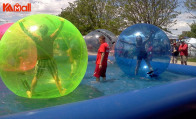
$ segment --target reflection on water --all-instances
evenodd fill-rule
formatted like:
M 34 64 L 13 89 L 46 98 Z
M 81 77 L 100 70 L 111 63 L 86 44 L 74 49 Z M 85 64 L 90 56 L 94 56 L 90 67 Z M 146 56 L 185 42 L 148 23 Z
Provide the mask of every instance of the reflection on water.
M 134 77 L 128 77 L 118 68 L 116 64 L 108 64 L 107 75 L 107 81 L 98 83 L 96 82 L 94 76 L 93 78 L 93 74 L 95 66 L 94 62 L 89 62 L 87 70 L 82 82 L 81 83 L 71 94 L 59 98 L 45 99 L 30 99 L 17 96 L 7 89 L 1 80 L 0 81 L 0 115 L 6 115 L 21 112 L 30 110 L 43 108 L 70 103 L 81 101 L 108 95 L 116 94 L 129 91 L 134 90 L 145 88 L 148 88 L 159 85 L 169 83 L 180 80 L 184 80 L 187 79 L 192 78 L 192 76 L 175 74 L 167 71 L 162 74 L 158 77 L 154 78 Z
M 83 100 L 85 100 L 98 97 L 105 95 L 104 94 L 95 88 L 92 87 L 84 84 L 81 84 L 77 89 L 70 94 L 69 95 L 58 98 L 44 99 L 31 99 L 20 97 L 14 94 L 8 90 L 5 86 L 1 87 L 0 97 L 0 115 L 6 115 L 19 112 L 25 111 L 42 108 L 65 104 L 69 103 L 76 102 Z M 2 86 L 2 82 L 0 82 L 1 84 Z

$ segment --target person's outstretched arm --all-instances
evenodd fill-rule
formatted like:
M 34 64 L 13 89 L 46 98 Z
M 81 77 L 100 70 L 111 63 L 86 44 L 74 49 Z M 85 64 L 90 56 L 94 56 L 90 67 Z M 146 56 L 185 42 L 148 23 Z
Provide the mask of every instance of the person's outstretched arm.
M 152 36 L 153 32 L 151 32 L 149 36 L 145 36 L 146 38 L 144 42 L 143 43 L 145 44 L 152 39 L 153 39 L 153 34 Z
M 134 43 L 129 42 L 122 40 L 118 40 L 121 41 L 123 43 L 125 43 L 131 45 L 137 45 Z
M 53 39 L 55 39 L 56 38 L 62 29 L 64 24 L 64 19 L 62 18 L 58 19 L 62 22 L 61 23 L 58 29 L 56 30 L 54 30 L 56 31 L 49 36 Z
M 28 30 L 27 29 L 24 25 L 24 23 L 23 25 L 24 19 L 20 20 L 19 19 L 19 24 L 24 33 L 26 34 L 33 39 L 40 37 L 36 34 L 34 33 L 32 33 Z

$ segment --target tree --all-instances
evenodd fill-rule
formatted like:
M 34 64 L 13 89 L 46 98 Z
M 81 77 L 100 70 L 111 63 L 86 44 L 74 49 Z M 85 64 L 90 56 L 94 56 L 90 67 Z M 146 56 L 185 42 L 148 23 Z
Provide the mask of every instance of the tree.
M 196 0 L 186 0 L 184 3 L 187 8 L 187 9 L 196 11 Z
M 188 11 L 191 15 L 192 17 L 190 18 L 196 19 L 196 15 L 192 14 L 191 11 L 196 11 L 196 0 L 186 0 L 184 3 L 184 4 Z
M 124 12 L 123 12 L 122 16 L 129 21 L 129 24 L 144 23 L 152 24 L 157 26 L 161 28 L 167 28 L 176 23 L 175 19 L 174 21 L 173 19 L 177 17 L 180 13 L 174 10 L 178 7 L 178 0 L 121 0 L 121 7 L 122 7 Z
M 190 25 L 189 25 L 191 29 L 191 31 L 187 31 L 182 33 L 179 37 L 183 37 L 184 38 L 188 37 L 192 38 L 196 38 L 196 22 L 194 22 Z
M 188 17 L 191 18 L 196 19 L 196 16 L 190 12 L 195 11 L 196 11 L 196 1 L 194 0 L 186 0 L 184 3 L 184 4 L 188 11 L 187 12 L 191 14 L 192 17 Z M 189 25 L 191 29 L 191 31 L 187 31 L 182 33 L 179 37 L 186 37 L 184 38 L 188 37 L 192 37 L 196 38 L 196 22 L 195 21 L 190 25 Z
M 176 23 L 176 21 L 172 18 L 176 18 L 179 13 L 180 12 L 175 11 L 175 7 L 176 9 L 178 5 L 178 0 L 77 0 L 74 2 L 69 4 L 68 8 L 63 9 L 59 16 L 63 17 L 70 21 L 80 30 L 83 35 L 85 35 L 91 31 L 97 29 L 106 29 L 116 34 L 117 35 L 127 27 L 134 24 L 139 23 L 146 23 L 155 25 L 163 29 L 166 29 L 172 25 Z
M 117 0 L 77 0 L 73 3 L 69 3 L 69 5 L 67 8 L 63 9 L 59 16 L 63 17 L 70 21 L 80 30 L 83 35 L 85 35 L 91 31 L 97 29 L 106 29 L 113 32 L 113 33 L 118 34 L 120 33 L 119 28 L 123 23 L 120 18 L 118 10 L 119 7 L 116 1 Z

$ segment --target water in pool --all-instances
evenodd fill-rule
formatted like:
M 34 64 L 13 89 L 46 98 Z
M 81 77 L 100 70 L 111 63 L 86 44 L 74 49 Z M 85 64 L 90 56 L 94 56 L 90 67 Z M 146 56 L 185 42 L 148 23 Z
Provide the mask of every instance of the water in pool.
M 193 78 L 193 76 L 177 74 L 166 71 L 156 78 L 128 77 L 118 68 L 117 64 L 108 64 L 107 75 L 107 81 L 105 82 L 96 83 L 93 74 L 95 66 L 95 64 L 93 61 L 89 62 L 87 70 L 82 82 L 81 83 L 71 94 L 59 98 L 45 99 L 30 99 L 17 96 L 7 89 L 6 87 L 0 79 L 0 116 L 7 115 L 15 113 L 27 111 L 37 109 L 54 106 L 86 100 L 103 96 L 106 96 L 120 93 L 145 88 L 149 88 L 155 86 L 156 86 L 181 80 L 186 80 L 192 78 Z

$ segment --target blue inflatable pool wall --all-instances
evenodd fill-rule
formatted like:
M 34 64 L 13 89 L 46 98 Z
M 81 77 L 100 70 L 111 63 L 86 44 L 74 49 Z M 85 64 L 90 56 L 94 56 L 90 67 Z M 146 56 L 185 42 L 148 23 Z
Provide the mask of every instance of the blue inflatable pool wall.
M 101 119 L 130 118 L 134 119 L 143 118 L 156 118 L 160 119 L 171 118 L 196 118 L 195 111 L 196 113 L 196 78 L 180 81 L 164 85 L 138 90 L 128 92 L 114 95 L 101 97 L 84 101 L 67 104 L 62 105 L 53 107 L 45 108 L 37 110 L 29 111 L 11 115 L 0 117 L 0 118 L 5 119 L 39 119 L 71 119 Z M 192 75 L 196 76 L 196 67 L 192 66 L 179 65 L 175 64 L 170 64 L 167 70 L 171 72 L 188 75 Z M 89 56 L 89 60 L 96 58 L 93 56 Z

